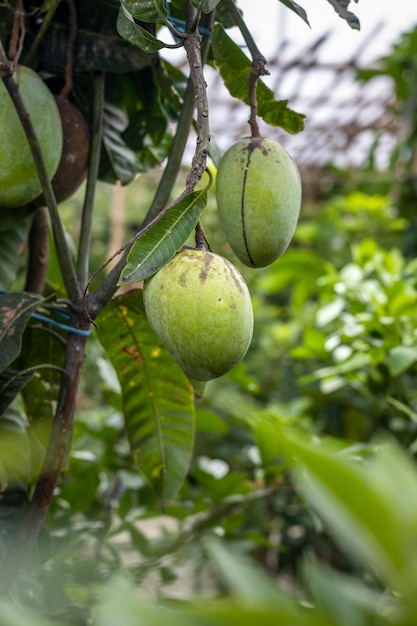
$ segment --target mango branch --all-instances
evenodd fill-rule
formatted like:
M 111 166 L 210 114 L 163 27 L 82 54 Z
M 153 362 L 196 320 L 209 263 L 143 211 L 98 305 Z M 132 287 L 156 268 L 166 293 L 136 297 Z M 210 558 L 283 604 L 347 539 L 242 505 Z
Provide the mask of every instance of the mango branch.
M 202 49 L 202 36 L 196 32 L 188 34 L 184 42 L 190 69 L 190 77 L 186 92 L 185 111 L 180 115 L 179 125 L 168 162 L 167 171 L 163 176 L 143 226 L 127 243 L 122 246 L 93 273 L 84 289 L 84 302 L 85 312 L 91 321 L 95 318 L 116 291 L 118 279 L 125 263 L 126 256 L 132 244 L 136 241 L 166 214 L 168 210 L 177 204 L 184 198 L 193 191 L 205 172 L 210 138 L 208 112 L 208 103 L 205 78 L 203 71 L 203 61 L 206 57 L 210 40 L 206 38 Z M 186 180 L 186 188 L 176 199 L 167 204 L 172 187 L 179 171 L 193 115 L 194 105 L 197 109 L 197 119 L 196 126 L 197 130 L 196 147 L 192 162 L 191 169 Z M 87 297 L 88 288 L 96 277 L 111 261 L 123 253 L 125 253 L 120 261 L 112 270 L 99 286 L 95 292 Z M 211 25 L 214 13 L 209 16 L 209 25 Z M 163 208 L 158 210 L 162 203 Z
M 248 92 L 250 107 L 250 116 L 248 122 L 250 126 L 252 137 L 260 137 L 259 127 L 257 121 L 257 85 L 259 77 L 265 75 L 270 75 L 266 67 L 267 61 L 258 48 L 240 12 L 236 6 L 233 0 L 226 0 L 226 4 L 232 16 L 242 35 L 249 50 L 252 60 L 252 67 L 249 79 Z
M 52 186 L 46 167 L 39 141 L 32 124 L 30 116 L 21 97 L 18 85 L 13 77 L 13 65 L 9 62 L 0 41 L 0 74 L 14 105 L 27 138 L 42 188 L 44 197 L 49 210 L 53 234 L 57 250 L 59 250 L 58 258 L 62 275 L 70 300 L 79 300 L 81 291 L 72 261 L 62 223 L 59 214 L 57 204 Z

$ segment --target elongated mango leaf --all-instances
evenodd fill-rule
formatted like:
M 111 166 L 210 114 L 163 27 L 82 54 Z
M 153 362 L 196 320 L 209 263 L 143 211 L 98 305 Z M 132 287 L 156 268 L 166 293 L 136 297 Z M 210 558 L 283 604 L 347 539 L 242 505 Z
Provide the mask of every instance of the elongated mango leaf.
M 147 53 L 154 53 L 166 47 L 176 47 L 176 46 L 164 43 L 138 24 L 134 22 L 134 20 L 122 5 L 122 6 L 118 14 L 117 25 L 117 31 L 121 37 L 142 50 Z
M 197 223 L 202 209 L 205 205 L 207 200 L 206 192 L 203 190 L 190 193 L 181 201 L 168 210 L 156 223 L 137 240 L 130 250 L 125 267 L 122 271 L 118 284 L 134 283 L 146 279 L 154 274 L 175 255 L 191 234 Z
M 326 442 L 313 444 L 291 434 L 271 423 L 263 423 L 257 427 L 278 444 L 276 448 L 285 454 L 308 501 L 329 526 L 343 547 L 349 549 L 363 565 L 370 566 L 388 585 L 408 591 L 413 587 L 417 572 L 417 479 L 414 466 L 404 453 L 392 445 L 383 445 L 376 452 L 373 458 L 360 461 L 351 459 L 348 455 L 341 453 L 340 443 Z
M 192 385 L 186 376 L 174 361 L 169 353 L 161 344 L 148 323 L 144 309 L 141 290 L 133 290 L 110 302 L 98 319 L 99 330 L 97 336 L 108 355 L 117 373 L 122 390 L 122 401 L 126 432 L 139 469 L 160 499 L 166 501 L 174 497 L 181 486 L 189 468 L 193 449 L 195 413 Z
M 41 297 L 33 294 L 25 293 L 11 293 L 9 294 L 0 294 L 0 372 L 7 368 L 19 354 L 21 346 L 22 336 L 24 330 L 32 314 L 42 301 Z
M 215 61 L 218 66 L 225 84 L 231 95 L 241 100 L 249 105 L 248 86 L 252 66 L 251 62 L 241 49 L 226 33 L 224 29 L 220 24 L 216 24 L 213 30 L 212 45 Z M 266 123 L 280 127 L 291 133 L 297 133 L 303 130 L 305 116 L 292 110 L 287 107 L 288 101 L 284 100 L 279 101 L 275 99 L 274 92 L 258 79 L 257 89 L 258 115 L 263 118 Z
M 124 185 L 130 183 L 134 178 L 138 170 L 138 160 L 136 154 L 126 143 L 123 138 L 123 133 L 128 127 L 129 121 L 124 111 L 108 102 L 105 102 L 103 120 L 103 148 L 102 161 L 99 174 L 102 179 L 119 180 Z M 110 169 L 111 175 L 106 173 Z
M 121 0 L 121 4 L 126 11 L 136 19 L 143 22 L 154 23 L 163 23 L 164 19 L 167 15 L 167 11 L 165 7 L 165 0 Z
M 22 369 L 33 369 L 37 374 L 31 378 L 22 389 L 22 397 L 24 401 L 27 418 L 31 424 L 38 422 L 45 424 L 50 424 L 55 413 L 66 353 L 66 345 L 59 337 L 56 332 L 50 332 L 47 325 L 31 324 L 26 327 L 22 341 L 22 346 L 17 365 Z
M 306 11 L 299 5 L 295 2 L 292 0 L 279 0 L 280 2 L 295 13 L 300 17 L 309 25 L 310 25 L 308 19 Z

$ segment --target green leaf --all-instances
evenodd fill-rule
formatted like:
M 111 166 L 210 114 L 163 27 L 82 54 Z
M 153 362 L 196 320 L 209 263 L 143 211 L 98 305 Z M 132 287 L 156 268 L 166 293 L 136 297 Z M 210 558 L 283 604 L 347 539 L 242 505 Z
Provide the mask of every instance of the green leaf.
M 295 13 L 300 17 L 310 26 L 306 12 L 302 7 L 292 0 L 279 0 L 280 2 Z
M 25 328 L 32 314 L 42 301 L 41 297 L 33 294 L 25 293 L 12 293 L 10 294 L 0 294 L 0 372 L 7 368 L 19 354 L 21 347 L 22 336 Z
M 37 422 L 49 425 L 54 415 L 62 376 L 62 369 L 65 363 L 66 345 L 62 338 L 55 332 L 51 332 L 47 325 L 37 323 L 28 325 L 23 335 L 21 352 L 17 364 L 21 369 L 31 369 L 36 371 L 36 375 L 31 378 L 23 388 L 22 393 L 27 417 L 31 424 Z
M 308 442 L 291 434 L 272 421 L 258 426 L 265 434 L 277 440 L 277 448 L 284 452 L 307 500 L 328 525 L 344 548 L 351 551 L 362 564 L 374 570 L 386 583 L 405 592 L 414 589 L 417 572 L 417 479 L 414 466 L 404 453 L 392 445 L 385 444 L 378 447 L 373 457 L 358 461 L 341 452 L 340 442 Z
M 224 543 L 213 537 L 207 537 L 204 543 L 205 549 L 211 561 L 215 566 L 221 578 L 226 585 L 228 589 L 239 602 L 245 605 L 259 606 L 268 605 L 270 606 L 279 602 L 285 602 L 290 608 L 291 604 L 290 597 L 279 594 L 276 586 L 272 579 L 267 576 L 262 570 L 257 568 L 254 562 L 250 559 L 234 550 L 228 549 Z
M 178 203 L 172 207 L 147 231 L 136 241 L 129 253 L 126 264 L 119 279 L 119 284 L 132 283 L 144 280 L 154 274 L 165 264 L 170 260 L 183 245 L 197 224 L 202 208 L 206 203 L 206 191 L 198 191 L 191 193 Z
M 356 15 L 346 9 L 350 5 L 350 0 L 327 0 L 333 7 L 336 12 L 341 18 L 345 20 L 352 29 L 360 30 L 360 24 L 359 20 Z
M 21 371 L 17 371 L 9 369 L 0 373 L 0 414 L 1 416 L 21 390 L 32 377 L 34 373 L 32 369 Z
M 225 84 L 232 96 L 238 98 L 249 105 L 248 88 L 252 66 L 251 62 L 241 49 L 226 33 L 220 24 L 216 24 L 213 30 L 212 44 L 215 61 L 218 66 Z M 304 115 L 295 112 L 287 107 L 288 101 L 284 100 L 277 101 L 272 90 L 267 87 L 262 81 L 258 79 L 257 88 L 258 114 L 266 123 L 281 127 L 291 133 L 297 133 L 304 129 Z
M 402 374 L 416 363 L 417 359 L 417 348 L 412 346 L 396 346 L 390 350 L 384 361 L 387 366 L 391 376 L 396 377 Z
M 138 166 L 136 154 L 124 141 L 121 134 L 126 130 L 129 122 L 124 112 L 119 108 L 106 101 L 104 109 L 103 130 L 103 147 L 107 158 L 100 165 L 100 178 L 105 180 L 110 177 L 113 180 L 119 180 L 125 185 L 131 182 L 137 174 Z M 107 168 L 111 170 L 111 175 L 106 173 Z
M 167 12 L 165 8 L 164 0 L 121 0 L 121 4 L 126 11 L 136 19 L 143 22 L 156 23 L 164 23 L 164 19 L 167 15 Z
M 134 22 L 133 18 L 127 13 L 122 5 L 118 15 L 117 24 L 117 30 L 121 37 L 133 45 L 138 47 L 146 53 L 154 53 L 166 47 L 175 47 L 177 46 L 167 44 L 158 39 L 148 31 Z
M 378 593 L 368 587 L 359 579 L 339 573 L 332 568 L 313 561 L 307 561 L 304 565 L 302 571 L 304 583 L 314 606 L 340 626 L 363 626 L 374 622 L 376 613 L 376 620 L 383 603 L 383 593 Z
M 163 347 L 150 327 L 144 310 L 141 290 L 134 290 L 111 301 L 98 319 L 99 330 L 97 336 L 107 353 L 117 373 L 122 390 L 123 410 L 127 435 L 139 468 L 162 502 L 173 498 L 182 484 L 188 470 L 192 455 L 194 438 L 194 399 L 192 385 L 186 376 L 176 364 L 167 350 Z

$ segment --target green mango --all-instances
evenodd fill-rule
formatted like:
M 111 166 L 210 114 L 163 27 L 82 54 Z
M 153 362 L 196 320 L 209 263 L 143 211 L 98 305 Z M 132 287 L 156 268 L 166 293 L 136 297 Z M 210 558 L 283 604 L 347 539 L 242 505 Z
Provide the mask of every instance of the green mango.
M 224 258 L 206 250 L 192 249 L 183 249 L 154 275 L 145 281 L 143 294 L 145 309 L 150 325 L 176 361 L 189 377 L 196 381 L 207 381 L 221 376 L 233 368 L 245 355 L 251 342 L 253 330 L 253 313 L 250 295 L 246 283 L 236 268 Z
M 2 80 L 0 81 L 0 206 L 7 207 L 15 207 L 24 205 L 35 199 L 41 193 L 41 186 L 30 148 L 29 143 L 10 96 Z M 57 105 L 54 97 L 38 74 L 26 66 L 18 66 L 13 77 L 18 83 L 21 96 L 29 115 L 40 145 L 47 172 L 50 178 L 55 174 L 61 157 L 63 142 L 63 134 L 61 120 Z
M 230 147 L 223 155 L 217 172 L 216 185 L 217 204 L 221 223 L 230 246 L 241 262 L 250 267 L 263 267 L 270 264 L 283 254 L 293 237 L 300 213 L 302 192 L 300 175 L 294 161 L 280 144 L 267 138 L 258 137 L 241 139 Z

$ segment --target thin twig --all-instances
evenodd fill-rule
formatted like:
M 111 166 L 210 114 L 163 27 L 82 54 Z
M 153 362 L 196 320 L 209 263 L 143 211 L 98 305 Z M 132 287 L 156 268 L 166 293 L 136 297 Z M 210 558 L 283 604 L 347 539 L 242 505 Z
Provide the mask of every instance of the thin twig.
M 50 0 L 48 4 L 48 9 L 46 15 L 43 17 L 42 22 L 38 31 L 28 52 L 24 57 L 24 64 L 31 65 L 36 55 L 44 37 L 46 32 L 49 27 L 55 13 L 61 0 Z
M 25 34 L 25 14 L 22 0 L 16 0 L 16 7 L 13 12 L 14 13 L 12 30 L 9 44 L 8 55 L 9 59 L 15 63 L 18 63 L 23 49 Z
M 96 186 L 99 168 L 103 131 L 104 92 L 105 88 L 105 75 L 103 71 L 95 75 L 94 80 L 94 101 L 93 122 L 92 126 L 93 130 L 91 141 L 89 162 L 86 187 L 83 205 L 77 263 L 77 276 L 82 287 L 88 283 L 90 251 L 91 245 L 91 233 Z
M 250 126 L 252 137 L 259 137 L 260 133 L 257 118 L 257 85 L 260 76 L 269 75 L 269 72 L 266 67 L 267 62 L 257 46 L 247 26 L 233 0 L 226 0 L 226 4 L 234 19 L 247 45 L 252 58 L 252 67 L 249 80 L 248 90 L 248 94 L 250 106 L 250 116 L 248 122 Z
M 60 93 L 61 96 L 66 97 L 72 91 L 73 85 L 73 72 L 74 56 L 75 44 L 77 33 L 77 14 L 74 0 L 66 0 L 69 13 L 69 32 L 66 52 L 65 75 L 65 83 Z

